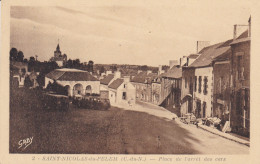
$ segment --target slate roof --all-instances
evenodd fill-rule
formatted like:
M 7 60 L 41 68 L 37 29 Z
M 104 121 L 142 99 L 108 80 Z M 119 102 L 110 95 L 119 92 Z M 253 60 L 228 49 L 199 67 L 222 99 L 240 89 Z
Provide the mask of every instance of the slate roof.
M 125 80 L 121 79 L 117 78 L 119 79 L 114 80 L 108 87 L 113 89 L 117 89 L 124 81 Z
M 167 72 L 162 75 L 162 77 L 174 78 L 177 79 L 182 77 L 182 69 L 179 67 L 173 66 L 172 68 L 167 71 Z
M 75 69 L 57 69 L 47 74 L 46 77 L 47 77 L 54 80 L 67 81 L 98 81 L 98 79 L 91 75 L 89 72 Z
M 113 81 L 114 75 L 112 74 L 108 74 L 110 75 L 107 75 L 104 79 L 100 80 L 100 83 L 106 85 L 108 85 L 111 81 L 112 79 Z
M 153 80 L 154 79 L 158 76 L 156 73 L 149 73 L 148 75 L 146 71 L 142 71 L 144 72 L 141 72 L 131 80 L 132 82 L 141 83 L 151 83 Z
M 187 67 L 204 67 L 209 66 L 213 63 L 212 62 L 214 59 L 215 58 L 226 53 L 231 53 L 231 49 L 230 46 L 229 46 L 232 41 L 233 40 L 227 40 L 227 41 L 215 44 L 204 48 L 199 52 L 200 56 L 189 66 Z

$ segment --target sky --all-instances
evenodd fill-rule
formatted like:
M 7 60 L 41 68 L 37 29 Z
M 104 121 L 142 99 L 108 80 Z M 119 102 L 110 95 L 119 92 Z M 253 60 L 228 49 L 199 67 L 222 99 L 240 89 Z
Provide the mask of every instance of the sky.
M 68 58 L 74 59 L 79 58 L 81 62 L 86 62 L 93 59 L 94 63 L 105 64 L 131 64 L 157 66 L 160 65 L 168 65 L 170 60 L 179 60 L 179 58 L 196 52 L 196 41 L 208 41 L 212 44 L 224 41 L 233 38 L 233 24 L 246 24 L 250 15 L 250 2 L 237 3 L 222 1 L 188 1 L 161 1 L 164 3 L 158 3 L 158 1 L 150 0 L 152 1 L 141 1 L 135 4 L 125 3 L 131 1 L 124 1 L 124 3 L 106 3 L 102 4 L 98 3 L 89 5 L 87 4 L 51 6 L 11 6 L 10 39 L 10 46 L 23 51 L 25 58 L 37 55 L 39 61 L 49 60 L 53 55 L 59 40 L 61 52 L 67 54 Z

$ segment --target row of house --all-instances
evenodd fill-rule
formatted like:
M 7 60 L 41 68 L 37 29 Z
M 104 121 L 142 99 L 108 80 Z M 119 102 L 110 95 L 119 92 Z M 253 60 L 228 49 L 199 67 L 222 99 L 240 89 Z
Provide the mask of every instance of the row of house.
M 234 132 L 242 133 L 245 135 L 249 135 L 250 119 L 250 55 L 251 19 L 250 17 L 248 25 L 241 25 L 248 29 L 238 35 L 238 25 L 234 25 L 234 38 L 213 45 L 209 45 L 209 41 L 197 41 L 197 53 L 186 56 L 183 56 L 178 63 L 170 61 L 170 69 L 166 72 L 160 73 L 160 67 L 157 75 L 146 72 L 139 73 L 132 81 L 136 89 L 136 99 L 142 101 L 150 102 L 164 107 L 174 112 L 180 116 L 182 116 L 188 113 L 193 113 L 197 118 L 216 117 L 222 119 L 221 123 L 231 127 Z

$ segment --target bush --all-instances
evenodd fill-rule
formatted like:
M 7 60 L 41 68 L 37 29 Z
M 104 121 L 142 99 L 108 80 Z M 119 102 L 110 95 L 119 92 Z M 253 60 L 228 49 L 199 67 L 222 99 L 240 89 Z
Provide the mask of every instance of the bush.
M 65 95 L 67 96 L 68 95 L 68 91 L 67 88 L 59 84 L 55 81 L 52 83 L 49 82 L 49 83 L 46 88 L 48 91 L 52 91 L 58 94 Z
M 57 95 L 45 94 L 43 97 L 43 104 L 45 109 L 60 110 L 68 110 L 69 108 L 69 101 L 68 97 L 64 96 Z
M 72 103 L 78 108 L 86 109 L 103 110 L 108 110 L 106 109 L 110 108 L 110 102 L 107 100 L 102 99 L 98 98 L 88 98 L 84 97 L 86 98 L 73 98 Z

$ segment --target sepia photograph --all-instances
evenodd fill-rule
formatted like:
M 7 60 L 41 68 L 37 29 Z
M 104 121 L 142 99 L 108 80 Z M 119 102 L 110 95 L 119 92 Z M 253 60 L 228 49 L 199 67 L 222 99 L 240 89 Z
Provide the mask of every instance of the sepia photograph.
M 180 1 L 168 1 L 160 3 L 154 1 L 127 2 L 77 3 L 70 5 L 62 3 L 39 5 L 11 5 L 9 11 L 10 23 L 10 30 L 8 54 L 3 54 L 8 56 L 9 87 L 5 88 L 9 95 L 9 107 L 8 111 L 9 119 L 9 154 L 118 154 L 147 155 L 151 154 L 172 155 L 249 155 L 251 134 L 250 108 L 251 34 L 251 24 L 255 23 L 250 6 L 252 2 L 236 3 L 232 1 Z

